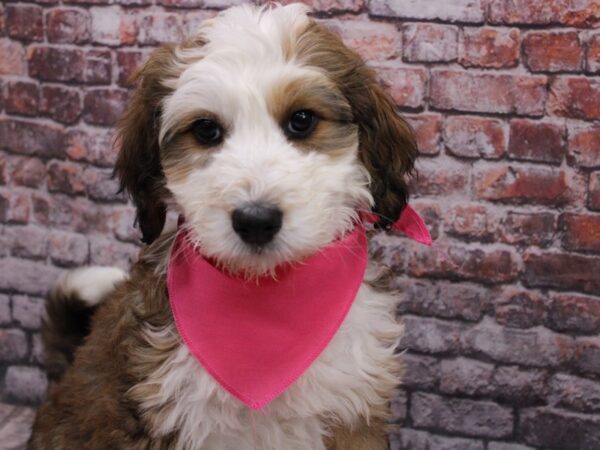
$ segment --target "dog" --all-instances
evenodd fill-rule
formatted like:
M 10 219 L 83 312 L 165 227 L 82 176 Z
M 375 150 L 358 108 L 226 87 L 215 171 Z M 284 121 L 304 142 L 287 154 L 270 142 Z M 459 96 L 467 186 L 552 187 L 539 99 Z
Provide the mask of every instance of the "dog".
M 347 48 L 336 34 L 311 18 L 302 4 L 284 6 L 235 6 L 204 22 L 196 35 L 180 44 L 158 47 L 139 71 L 136 88 L 118 131 L 119 151 L 115 171 L 137 210 L 137 219 L 145 245 L 128 275 L 114 268 L 80 268 L 60 279 L 50 296 L 43 330 L 50 386 L 48 397 L 38 410 L 28 449 L 177 449 L 378 450 L 388 448 L 386 425 L 389 415 L 389 403 L 400 381 L 401 365 L 395 351 L 403 330 L 395 316 L 397 297 L 377 287 L 378 270 L 370 264 L 353 304 L 338 331 L 305 373 L 260 411 L 253 411 L 221 387 L 192 354 L 177 329 L 169 301 L 166 275 L 176 231 L 164 231 L 168 210 L 182 215 L 192 244 L 219 269 L 252 277 L 273 276 L 276 268 L 286 263 L 301 261 L 353 230 L 364 211 L 377 214 L 376 228 L 385 228 L 397 220 L 408 201 L 407 177 L 411 174 L 418 151 L 413 134 L 372 72 L 355 52 Z

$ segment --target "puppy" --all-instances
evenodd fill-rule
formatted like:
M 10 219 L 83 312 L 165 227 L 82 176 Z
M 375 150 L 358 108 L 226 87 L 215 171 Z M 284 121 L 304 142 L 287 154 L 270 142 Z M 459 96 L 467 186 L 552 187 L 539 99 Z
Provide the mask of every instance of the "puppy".
M 373 211 L 380 219 L 378 227 L 386 227 L 398 218 L 408 199 L 405 177 L 411 172 L 417 152 L 411 130 L 358 55 L 344 46 L 339 37 L 307 16 L 304 5 L 262 7 L 236 6 L 205 22 L 189 41 L 157 49 L 138 73 L 137 86 L 119 130 L 120 150 L 115 170 L 137 209 L 137 218 L 146 246 L 128 276 L 114 269 L 88 268 L 75 271 L 59 282 L 51 296 L 44 330 L 51 387 L 47 401 L 39 408 L 28 449 L 193 449 L 216 450 L 272 449 L 280 450 L 311 449 L 376 450 L 388 448 L 385 426 L 390 400 L 400 380 L 400 366 L 394 351 L 403 329 L 395 320 L 396 298 L 375 288 L 375 272 L 369 268 L 351 308 L 334 337 L 310 367 L 290 387 L 261 410 L 255 412 L 224 390 L 193 356 L 175 327 L 166 285 L 166 272 L 175 234 L 163 231 L 167 209 L 181 214 L 193 246 L 221 270 L 256 277 L 271 276 L 279 265 L 303 260 L 355 228 L 361 213 Z M 270 232 L 250 236 L 235 223 L 240 214 L 266 216 Z

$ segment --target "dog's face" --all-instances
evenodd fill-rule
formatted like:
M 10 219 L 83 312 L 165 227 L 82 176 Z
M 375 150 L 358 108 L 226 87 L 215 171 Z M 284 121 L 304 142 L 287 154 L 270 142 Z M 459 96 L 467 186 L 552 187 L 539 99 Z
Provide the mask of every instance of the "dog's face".
M 269 272 L 282 262 L 300 260 L 354 227 L 358 211 L 373 209 L 389 222 L 396 220 L 408 198 L 403 177 L 411 169 L 417 152 L 409 129 L 359 57 L 343 45 L 337 36 L 309 19 L 301 5 L 259 9 L 246 6 L 231 9 L 203 25 L 198 35 L 180 46 L 159 48 L 140 72 L 141 80 L 120 130 L 122 147 L 117 166 L 123 187 L 128 189 L 138 209 L 138 219 L 146 242 L 154 240 L 163 228 L 166 204 L 174 205 L 184 215 L 190 235 L 202 253 L 228 269 L 258 275 Z

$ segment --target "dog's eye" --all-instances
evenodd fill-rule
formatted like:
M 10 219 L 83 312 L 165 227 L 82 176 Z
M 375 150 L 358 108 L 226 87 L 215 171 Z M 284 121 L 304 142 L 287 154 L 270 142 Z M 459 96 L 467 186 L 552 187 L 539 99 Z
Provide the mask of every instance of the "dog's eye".
M 214 145 L 218 144 L 222 141 L 223 131 L 220 125 L 215 121 L 208 119 L 200 119 L 193 123 L 191 130 L 194 136 L 199 143 L 203 145 Z
M 285 127 L 286 134 L 291 138 L 302 138 L 308 136 L 313 130 L 317 122 L 317 119 L 312 111 L 308 110 L 300 110 L 291 114 Z

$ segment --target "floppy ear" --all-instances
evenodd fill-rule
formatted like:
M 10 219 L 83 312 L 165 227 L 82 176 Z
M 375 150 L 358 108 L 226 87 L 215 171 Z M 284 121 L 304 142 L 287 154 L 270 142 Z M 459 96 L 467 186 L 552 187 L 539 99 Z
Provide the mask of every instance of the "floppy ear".
M 354 107 L 355 111 L 355 120 L 359 128 L 359 158 L 371 176 L 371 191 L 375 201 L 374 210 L 380 217 L 379 226 L 388 227 L 398 219 L 409 199 L 409 194 L 406 179 L 413 171 L 415 160 L 418 154 L 417 146 L 412 130 L 406 121 L 397 114 L 394 103 L 375 80 L 373 73 L 367 69 L 362 73 L 365 92 Z
M 374 212 L 380 216 L 379 226 L 387 227 L 397 220 L 408 200 L 408 191 L 405 179 L 413 170 L 418 151 L 411 128 L 404 119 L 397 114 L 394 103 L 377 81 L 374 72 L 366 66 L 361 57 L 354 51 L 346 47 L 338 35 L 316 22 L 312 22 L 298 39 L 297 48 L 300 58 L 308 64 L 323 69 L 336 84 L 351 105 L 354 120 L 359 130 L 359 158 L 371 176 L 371 190 L 375 201 Z
M 171 90 L 162 83 L 173 73 L 175 59 L 173 46 L 164 46 L 154 51 L 150 58 L 134 76 L 137 86 L 130 100 L 128 108 L 118 127 L 118 137 L 120 149 L 115 168 L 115 173 L 120 178 L 120 191 L 127 190 L 137 210 L 137 219 L 142 235 L 142 242 L 151 243 L 159 236 L 165 223 L 166 211 L 164 188 L 164 177 L 161 166 L 158 136 L 160 124 L 161 101 Z

